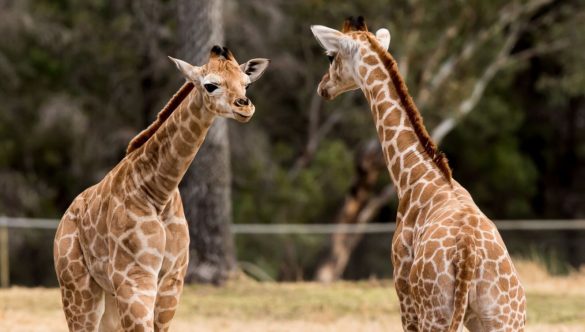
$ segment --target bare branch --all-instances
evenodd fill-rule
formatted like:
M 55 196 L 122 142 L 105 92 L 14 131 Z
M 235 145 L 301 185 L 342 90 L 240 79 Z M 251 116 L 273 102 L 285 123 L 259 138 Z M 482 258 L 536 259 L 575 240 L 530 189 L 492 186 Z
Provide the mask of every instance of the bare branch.
M 470 96 L 459 105 L 457 113 L 453 116 L 445 119 L 433 130 L 432 137 L 438 145 L 442 140 L 456 125 L 459 120 L 473 110 L 481 99 L 489 83 L 493 79 L 497 72 L 505 67 L 517 62 L 526 60 L 537 55 L 557 51 L 568 46 L 568 41 L 564 40 L 547 45 L 543 45 L 528 49 L 512 55 L 506 54 L 511 50 L 517 39 L 517 33 L 516 36 L 511 36 L 508 43 L 503 47 L 499 57 L 491 65 L 487 67 L 480 79 L 477 80 Z
M 313 93 L 309 107 L 309 121 L 308 138 L 308 142 L 310 142 L 312 137 L 316 135 L 319 129 L 319 125 L 320 113 L 322 103 L 322 99 L 317 93 Z
M 317 126 L 318 116 L 319 111 L 322 105 L 322 99 L 315 93 L 315 97 L 312 99 L 309 111 L 309 117 L 310 121 L 307 142 L 303 152 L 294 163 L 288 174 L 290 178 L 296 178 L 301 170 L 309 164 L 313 158 L 317 150 L 320 143 L 323 139 L 341 119 L 341 112 L 332 112 L 321 126 Z M 314 120 L 314 124 L 310 122 Z
M 518 23 L 513 26 L 497 56 L 494 60 L 484 71 L 480 78 L 474 84 L 471 94 L 459 104 L 455 113 L 451 116 L 443 120 L 432 132 L 432 138 L 438 145 L 442 140 L 456 125 L 459 120 L 473 110 L 480 100 L 489 84 L 499 70 L 501 70 L 510 58 L 510 52 L 518 40 L 523 24 Z
M 425 10 L 425 6 L 418 5 L 418 0 L 412 0 L 410 2 L 413 12 L 411 18 L 412 27 L 406 31 L 408 31 L 403 48 L 403 53 L 399 62 L 399 70 L 406 81 L 408 75 L 410 64 L 410 60 L 416 44 L 417 44 L 420 37 L 420 33 L 421 29 L 418 28 L 422 21 L 424 16 Z
M 451 41 L 455 38 L 462 27 L 465 21 L 464 11 L 462 11 L 460 17 L 450 26 L 445 30 L 438 43 L 436 48 L 427 59 L 427 60 L 423 66 L 421 77 L 421 81 L 419 86 L 423 87 L 427 87 L 432 77 L 432 73 L 435 69 L 439 62 L 445 55 L 447 53 L 448 47 Z M 420 89 L 418 95 L 422 94 Z M 420 99 L 417 96 L 416 100 Z
M 570 46 L 570 41 L 566 39 L 562 39 L 548 44 L 543 44 L 527 49 L 521 51 L 511 55 L 507 64 L 515 63 L 528 60 L 529 59 L 539 55 L 556 52 L 560 50 L 564 49 Z
M 450 57 L 445 60 L 431 80 L 422 86 L 417 101 L 418 106 L 422 109 L 426 107 L 432 98 L 436 96 L 436 92 L 441 85 L 455 72 L 457 67 L 469 59 L 476 53 L 479 48 L 492 38 L 496 36 L 512 24 L 522 23 L 521 16 L 529 17 L 529 14 L 534 12 L 543 6 L 554 0 L 533 0 L 521 5 L 516 3 L 512 3 L 503 7 L 498 14 L 498 21 L 482 30 L 465 43 L 460 53 Z
M 373 217 L 377 214 L 382 207 L 388 204 L 393 195 L 396 193 L 394 185 L 391 183 L 385 187 L 381 190 L 379 194 L 369 199 L 367 203 L 359 214 L 357 218 L 357 224 L 365 224 L 371 221 Z

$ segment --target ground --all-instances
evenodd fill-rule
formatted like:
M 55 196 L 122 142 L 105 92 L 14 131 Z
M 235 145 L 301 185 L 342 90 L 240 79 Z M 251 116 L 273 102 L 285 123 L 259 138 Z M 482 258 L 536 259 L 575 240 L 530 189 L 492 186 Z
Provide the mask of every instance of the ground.
M 327 286 L 315 283 L 258 283 L 242 279 L 222 288 L 210 286 L 190 286 L 185 289 L 179 310 L 172 326 L 173 331 L 328 331 L 401 331 L 397 299 L 391 281 L 340 282 Z M 528 331 L 565 332 L 585 331 L 585 271 L 575 272 L 565 277 L 551 277 L 535 264 L 520 262 L 518 266 L 528 294 Z M 0 291 L 0 331 L 66 331 L 66 325 L 60 304 L 59 289 L 15 288 Z

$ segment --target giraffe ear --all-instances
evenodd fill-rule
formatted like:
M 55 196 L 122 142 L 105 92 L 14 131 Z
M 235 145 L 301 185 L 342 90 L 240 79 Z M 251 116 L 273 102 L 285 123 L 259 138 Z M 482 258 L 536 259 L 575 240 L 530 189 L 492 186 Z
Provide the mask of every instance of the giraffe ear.
M 312 25 L 311 30 L 317 40 L 324 49 L 329 52 L 335 53 L 339 52 L 341 41 L 344 35 L 340 32 L 334 29 L 330 28 L 320 25 Z
M 254 82 L 260 78 L 267 68 L 271 60 L 263 58 L 256 58 L 248 61 L 240 65 L 241 70 L 250 77 L 250 82 Z
M 173 61 L 176 66 L 186 79 L 191 81 L 196 82 L 200 80 L 200 74 L 199 76 L 200 67 L 194 66 L 182 60 L 174 58 L 169 56 L 169 59 Z
M 375 34 L 378 41 L 385 50 L 388 50 L 390 44 L 391 38 L 391 36 L 389 30 L 384 28 L 380 28 Z

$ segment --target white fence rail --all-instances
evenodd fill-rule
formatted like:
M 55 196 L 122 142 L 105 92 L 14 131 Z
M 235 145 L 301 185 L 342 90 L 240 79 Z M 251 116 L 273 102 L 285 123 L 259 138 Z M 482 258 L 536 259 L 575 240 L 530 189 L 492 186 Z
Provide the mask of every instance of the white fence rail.
M 319 234 L 324 235 L 336 233 L 369 234 L 378 234 L 391 233 L 395 231 L 395 223 L 372 223 L 368 224 L 255 224 L 231 224 L 231 229 L 234 234 Z M 36 229 L 53 230 L 57 228 L 59 220 L 55 219 L 37 219 L 4 217 L 0 216 L 0 287 L 8 287 L 9 281 L 8 233 L 10 228 L 19 229 Z M 576 220 L 501 220 L 495 221 L 497 228 L 502 231 L 545 231 L 550 230 L 565 231 L 585 230 L 585 218 Z
M 395 229 L 395 223 L 371 223 L 367 224 L 235 224 L 231 225 L 231 229 L 234 234 L 321 234 L 344 233 L 392 233 Z M 585 230 L 585 219 L 577 219 L 573 220 L 498 220 L 494 221 L 498 229 L 503 231 L 514 230 L 539 231 L 548 230 Z M 35 229 L 56 229 L 58 224 L 59 220 L 55 219 L 39 219 L 0 217 L 0 227 Z

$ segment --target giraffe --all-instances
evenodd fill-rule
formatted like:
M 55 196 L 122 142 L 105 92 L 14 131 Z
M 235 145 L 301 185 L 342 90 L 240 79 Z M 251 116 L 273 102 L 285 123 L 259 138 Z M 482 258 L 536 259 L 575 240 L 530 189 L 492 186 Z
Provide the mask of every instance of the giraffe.
M 239 65 L 228 49 L 215 45 L 211 50 L 208 63 L 199 67 L 177 59 L 171 59 L 187 81 L 162 110 L 155 121 L 130 142 L 126 155 L 101 181 L 76 197 L 61 219 L 54 241 L 54 263 L 61 290 L 64 311 L 70 331 L 167 331 L 178 304 L 188 260 L 189 236 L 178 185 L 204 140 L 208 130 L 217 116 L 248 122 L 254 113 L 255 107 L 245 94 L 247 87 L 261 76 L 269 64 L 269 60 L 258 58 Z
M 395 287 L 399 298 L 402 324 L 405 331 L 462 331 L 463 325 L 471 331 L 523 331 L 525 323 L 525 298 L 524 291 L 507 250 L 495 226 L 479 209 L 468 192 L 453 178 L 446 158 L 436 148 L 424 126 L 420 115 L 400 74 L 395 60 L 387 50 L 390 43 L 390 31 L 381 28 L 374 35 L 369 31 L 362 16 L 355 19 L 351 17 L 345 20 L 342 32 L 323 26 L 311 26 L 312 33 L 325 50 L 331 65 L 318 86 L 318 93 L 324 98 L 330 100 L 347 91 L 361 89 L 369 103 L 390 176 L 397 190 L 399 201 L 396 230 L 392 240 L 392 260 L 394 267 Z

